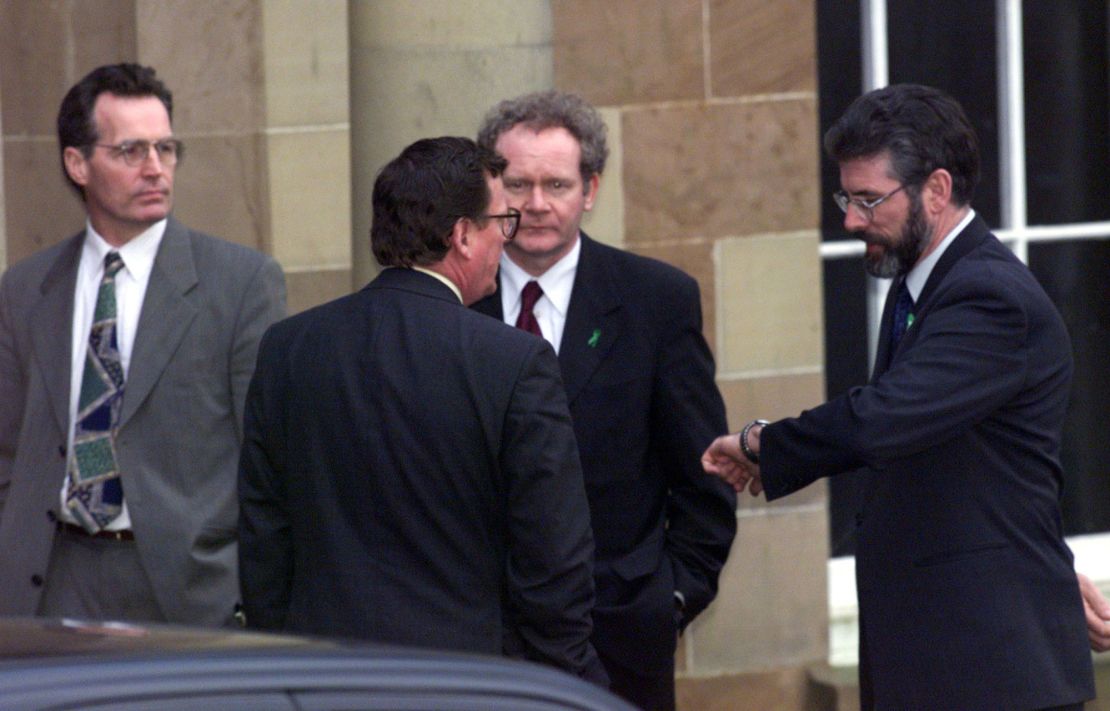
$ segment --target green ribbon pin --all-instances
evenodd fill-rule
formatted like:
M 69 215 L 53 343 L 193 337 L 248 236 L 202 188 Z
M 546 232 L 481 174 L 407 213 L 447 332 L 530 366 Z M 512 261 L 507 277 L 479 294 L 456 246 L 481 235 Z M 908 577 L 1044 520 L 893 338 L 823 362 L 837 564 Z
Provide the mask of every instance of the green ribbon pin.
M 601 329 L 596 327 L 587 342 L 588 346 L 592 348 L 596 347 L 599 341 L 601 333 Z

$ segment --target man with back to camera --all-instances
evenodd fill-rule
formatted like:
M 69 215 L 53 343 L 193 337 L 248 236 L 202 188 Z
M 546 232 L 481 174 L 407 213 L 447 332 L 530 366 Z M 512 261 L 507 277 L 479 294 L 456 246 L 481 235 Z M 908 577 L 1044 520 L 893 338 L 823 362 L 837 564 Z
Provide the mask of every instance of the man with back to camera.
M 175 171 L 183 149 L 172 129 L 172 95 L 149 67 L 119 63 L 94 69 L 66 94 L 58 114 L 58 134 L 65 176 L 84 201 L 88 219 L 84 231 L 11 267 L 0 282 L 0 562 L 0 613 L 215 625 L 230 623 L 237 600 L 235 480 L 241 436 L 242 407 L 262 331 L 284 313 L 284 278 L 277 263 L 255 251 L 193 231 L 171 217 Z
M 605 125 L 593 107 L 573 94 L 550 91 L 506 100 L 489 111 L 479 133 L 479 143 L 509 160 L 503 179 L 509 204 L 522 212 L 519 236 L 506 246 L 500 265 L 500 291 L 475 305 L 476 309 L 549 340 L 557 352 L 578 444 L 594 530 L 597 599 L 592 640 L 611 680 L 612 690 L 646 709 L 674 709 L 674 656 L 678 632 L 711 602 L 736 530 L 734 493 L 700 470 L 699 454 L 726 422 L 724 406 L 715 384 L 713 358 L 703 337 L 698 283 L 675 267 L 596 243 L 580 230 L 581 218 L 594 205 L 607 154 Z
M 1058 312 L 1028 269 L 996 239 L 970 205 L 979 174 L 978 140 L 962 108 L 948 95 L 926 86 L 896 84 L 858 98 L 824 136 L 826 152 L 840 164 L 841 189 L 833 196 L 845 214 L 844 227 L 866 241 L 866 265 L 871 275 L 894 278 L 884 313 L 871 383 L 792 418 L 771 423 L 756 419 L 739 434 L 717 438 L 703 456 L 705 469 L 770 500 L 792 493 L 823 477 L 857 469 L 868 479 L 862 510 L 857 516 L 857 583 L 860 613 L 860 684 L 863 709 L 1009 709 L 1080 709 L 1095 693 L 1080 590 L 1064 538 L 1058 502 L 1061 484 L 1060 445 L 1072 369 L 1069 337 Z
M 466 138 L 445 137 L 414 142 L 378 174 L 373 193 L 372 249 L 384 269 L 365 289 L 278 323 L 264 336 L 248 399 L 240 479 L 241 582 L 248 626 L 270 630 L 285 630 L 520 657 L 554 666 L 604 685 L 606 676 L 589 641 L 594 594 L 591 570 L 593 547 L 581 471 L 554 353 L 547 344 L 463 307 L 493 292 L 502 244 L 515 236 L 521 215 L 508 207 L 499 177 L 505 162 Z

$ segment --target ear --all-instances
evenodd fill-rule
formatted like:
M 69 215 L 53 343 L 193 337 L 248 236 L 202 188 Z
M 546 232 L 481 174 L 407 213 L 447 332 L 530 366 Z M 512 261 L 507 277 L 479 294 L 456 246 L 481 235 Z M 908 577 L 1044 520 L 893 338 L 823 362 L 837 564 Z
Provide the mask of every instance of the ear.
M 584 199 L 584 209 L 587 211 L 591 210 L 595 203 L 597 194 L 599 189 L 600 177 L 596 172 L 586 183 L 586 191 Z
M 65 148 L 63 152 L 63 160 L 66 171 L 72 181 L 83 187 L 87 185 L 88 181 L 88 160 L 78 148 L 70 146 Z
M 470 219 L 463 217 L 457 219 L 448 240 L 451 248 L 461 257 L 465 259 L 469 259 L 473 248 L 474 230 L 474 224 Z
M 941 168 L 933 171 L 923 184 L 922 191 L 922 198 L 927 211 L 934 215 L 952 203 L 952 175 L 945 169 Z

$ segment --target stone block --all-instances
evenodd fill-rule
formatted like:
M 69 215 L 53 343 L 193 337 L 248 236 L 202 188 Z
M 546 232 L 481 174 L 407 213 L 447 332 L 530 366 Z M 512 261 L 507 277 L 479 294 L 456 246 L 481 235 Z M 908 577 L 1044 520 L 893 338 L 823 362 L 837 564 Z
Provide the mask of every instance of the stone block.
M 345 130 L 269 134 L 267 139 L 269 174 L 268 194 L 271 213 L 272 254 L 288 269 L 320 268 L 333 269 L 349 269 L 351 265 L 351 198 L 349 133 Z
M 686 629 L 692 639 L 687 648 L 686 666 L 690 675 L 707 676 L 725 673 L 764 671 L 801 665 L 826 658 L 828 633 L 828 594 L 827 590 L 828 522 L 825 507 L 815 506 L 810 509 L 786 510 L 739 516 L 737 536 L 720 580 L 720 590 L 716 601 Z
M 257 135 L 222 135 L 218 136 L 196 136 L 186 139 L 186 159 L 176 169 L 174 214 L 189 227 L 213 234 L 227 240 L 269 252 L 270 238 L 269 202 L 265 182 L 268 168 L 262 139 Z
M 266 0 L 262 5 L 266 122 L 269 127 L 340 124 L 349 122 L 348 18 L 347 3 L 340 0 Z
M 822 300 L 817 231 L 808 231 L 722 240 L 718 242 L 717 319 L 725 324 L 718 341 L 718 360 L 722 377 L 728 378 L 738 373 L 774 374 L 785 371 L 817 372 L 824 362 L 823 345 Z
M 626 242 L 666 240 L 686 233 L 713 238 L 815 228 L 819 225 L 817 121 L 814 98 L 801 98 L 772 101 L 693 104 L 624 109 L 622 116 L 626 229 Z
M 709 0 L 709 43 L 711 92 L 714 97 L 736 97 L 745 95 L 816 90 L 816 57 L 817 51 L 814 3 L 810 0 L 779 0 L 773 3 L 762 0 Z
M 222 0 L 218 2 L 197 2 L 193 0 L 136 0 L 139 62 L 153 66 L 174 94 L 174 131 L 185 135 L 244 133 L 261 128 L 265 119 L 263 54 L 262 49 L 262 11 L 258 0 Z
M 616 105 L 701 98 L 705 97 L 704 76 L 702 2 L 698 0 L 552 0 L 555 84 L 558 88 L 579 93 L 596 105 Z

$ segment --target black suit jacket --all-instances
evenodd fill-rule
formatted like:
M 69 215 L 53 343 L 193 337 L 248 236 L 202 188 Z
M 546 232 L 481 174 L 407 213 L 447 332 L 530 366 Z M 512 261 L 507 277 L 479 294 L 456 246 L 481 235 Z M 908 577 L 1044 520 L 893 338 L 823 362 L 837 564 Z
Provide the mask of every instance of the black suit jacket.
M 364 290 L 280 322 L 265 334 L 248 397 L 240 475 L 240 571 L 245 610 L 250 626 L 498 654 L 509 643 L 516 654 L 597 679 L 604 678 L 589 638 L 594 597 L 591 575 L 592 539 L 576 446 L 553 351 L 548 344 L 465 309 L 447 286 L 430 276 L 411 269 L 386 269 Z
M 1078 702 L 1095 696 L 1085 623 L 1070 551 L 1064 541 L 1058 503 L 1061 483 L 1060 442 L 1072 371 L 1069 337 L 1056 310 L 1027 268 L 991 234 L 978 216 L 950 245 L 933 270 L 915 306 L 915 321 L 892 354 L 887 347 L 893 297 L 889 297 L 872 383 L 793 418 L 769 425 L 761 435 L 762 480 L 769 500 L 794 492 L 820 477 L 866 466 L 866 505 L 858 517 L 857 580 L 860 609 L 861 691 L 866 709 L 1036 709 Z
M 735 531 L 735 496 L 729 487 L 702 472 L 699 455 L 715 436 L 727 428 L 723 403 L 715 384 L 713 358 L 703 337 L 698 283 L 673 266 L 602 245 L 584 235 L 559 355 L 559 361 L 581 457 L 596 546 L 597 605 L 594 612 L 594 646 L 631 669 L 647 674 L 670 666 L 675 647 L 675 590 L 686 598 L 682 625 L 695 617 L 716 596 L 718 573 L 726 560 Z M 500 295 L 494 294 L 473 307 L 499 319 L 503 316 Z

